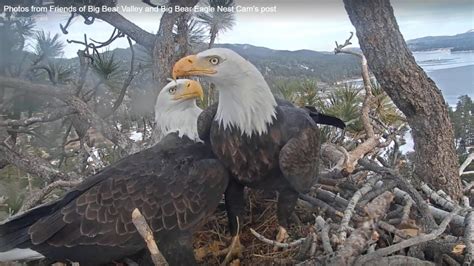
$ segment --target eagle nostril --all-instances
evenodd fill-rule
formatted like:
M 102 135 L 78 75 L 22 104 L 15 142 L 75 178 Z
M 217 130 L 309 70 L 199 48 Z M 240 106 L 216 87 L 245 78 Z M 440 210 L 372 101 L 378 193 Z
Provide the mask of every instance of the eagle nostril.
M 190 63 L 193 63 L 193 60 L 190 59 L 186 60 Z

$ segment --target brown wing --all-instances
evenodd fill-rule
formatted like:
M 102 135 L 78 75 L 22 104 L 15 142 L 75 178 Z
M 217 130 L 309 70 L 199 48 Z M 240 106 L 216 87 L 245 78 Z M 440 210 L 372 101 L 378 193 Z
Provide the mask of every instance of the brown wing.
M 46 243 L 53 246 L 62 246 L 71 247 L 80 245 L 124 246 L 143 245 L 143 241 L 139 237 L 131 220 L 131 214 L 134 208 L 138 208 L 142 213 L 151 227 L 159 236 L 161 232 L 176 232 L 186 230 L 190 230 L 206 216 L 215 209 L 227 184 L 227 173 L 218 161 L 213 159 L 207 159 L 209 151 L 203 151 L 204 144 L 193 144 L 164 152 L 147 150 L 120 161 L 118 165 L 111 167 L 99 174 L 98 178 L 103 180 L 88 188 L 76 198 L 59 211 L 41 219 L 29 228 L 29 233 L 33 244 Z
M 296 191 L 303 193 L 308 192 L 314 180 L 317 176 L 319 172 L 320 135 L 319 130 L 316 126 L 308 127 L 302 130 L 287 142 L 280 152 L 279 158 L 280 168 L 285 177 Z

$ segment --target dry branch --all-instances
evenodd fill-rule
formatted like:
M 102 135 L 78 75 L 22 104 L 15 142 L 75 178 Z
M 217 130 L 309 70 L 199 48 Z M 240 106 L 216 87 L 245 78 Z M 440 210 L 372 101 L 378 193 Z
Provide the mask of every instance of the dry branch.
M 423 235 L 415 237 L 408 239 L 396 244 L 383 248 L 379 249 L 374 252 L 361 257 L 356 261 L 355 265 L 364 265 L 366 262 L 386 256 L 405 248 L 436 239 L 439 236 L 445 231 L 449 223 L 460 210 L 460 208 L 457 208 L 451 212 L 435 230 L 428 234 Z
M 464 241 L 464 242 L 466 246 L 465 252 L 465 256 L 463 265 L 465 266 L 472 265 L 473 262 L 474 264 L 474 211 L 472 210 L 467 213 L 465 220 Z
M 423 192 L 437 204 L 441 206 L 443 208 L 449 211 L 452 211 L 456 206 L 456 205 L 445 197 L 440 196 L 439 194 L 434 191 L 425 183 L 420 187 Z
M 255 229 L 250 228 L 251 233 L 258 239 L 263 242 L 274 246 L 275 247 L 282 248 L 286 248 L 298 246 L 302 244 L 305 240 L 307 238 L 301 238 L 292 242 L 288 243 L 284 243 L 278 242 L 274 240 L 269 239 L 260 234 L 254 230 Z
M 344 44 L 340 45 L 336 43 L 335 54 L 344 53 L 354 55 L 361 59 L 361 70 L 365 93 L 365 95 L 361 110 L 361 119 L 367 139 L 353 150 L 348 152 L 348 157 L 343 166 L 343 171 L 349 173 L 353 172 L 359 159 L 363 158 L 366 154 L 372 151 L 380 145 L 379 136 L 376 135 L 370 121 L 369 113 L 373 97 L 368 64 L 366 58 L 362 53 L 346 50 L 343 49 L 352 43 L 350 41 L 353 36 L 352 31 L 350 37 L 346 40 Z M 382 144 L 386 146 L 389 142 Z
M 68 188 L 73 187 L 78 185 L 83 181 L 79 180 L 57 180 L 43 188 L 39 191 L 35 193 L 30 197 L 28 198 L 19 211 L 20 212 L 26 211 L 27 210 L 41 203 L 42 200 L 54 190 L 60 188 Z
M 72 91 L 69 89 L 64 87 L 43 85 L 44 84 L 35 84 L 23 80 L 12 78 L 0 77 L 0 85 L 11 88 L 23 90 L 36 94 L 52 96 L 57 98 L 66 103 L 76 111 L 81 117 L 100 130 L 104 136 L 122 149 L 125 153 L 134 153 L 140 150 L 139 148 L 134 142 L 111 125 L 90 109 L 88 105 L 83 100 L 76 96 L 67 92 Z
M 316 223 L 317 227 L 321 234 L 321 239 L 323 246 L 324 252 L 328 254 L 334 253 L 330 242 L 329 235 L 329 227 L 321 216 L 317 216 L 316 219 Z
M 471 164 L 471 163 L 474 159 L 474 153 L 470 153 L 472 154 L 469 154 L 465 161 L 462 163 L 459 169 L 459 174 L 460 176 L 464 174 L 467 174 L 463 171 L 467 168 L 467 166 Z
M 436 228 L 436 224 L 432 214 L 430 213 L 429 206 L 420 194 L 405 178 L 400 176 L 397 172 L 389 168 L 379 166 L 379 165 L 366 159 L 362 159 L 358 162 L 367 169 L 383 175 L 396 181 L 401 190 L 406 191 L 414 201 L 415 202 L 422 217 L 421 221 L 424 228 L 432 230 L 432 229 Z M 397 189 L 396 187 L 394 191 L 396 193 Z
M 343 244 L 346 239 L 347 235 L 347 228 L 349 227 L 349 223 L 353 214 L 358 201 L 360 200 L 360 198 L 371 190 L 376 182 L 381 178 L 379 177 L 374 176 L 365 183 L 353 196 L 349 202 L 345 211 L 344 210 L 344 215 L 341 221 L 339 236 L 339 239 Z
M 409 238 L 409 234 L 408 236 L 404 231 L 398 229 L 394 226 L 386 222 L 382 221 L 378 221 L 377 226 L 382 229 L 386 231 L 394 234 L 403 239 L 405 239 Z
M 9 119 L 5 120 L 0 120 L 0 126 L 21 126 L 25 127 L 31 125 L 35 123 L 46 122 L 51 122 L 57 120 L 74 113 L 74 110 L 68 108 L 66 109 L 58 109 L 41 116 L 35 116 L 24 119 L 16 120 Z
M 344 244 L 339 248 L 334 257 L 328 259 L 327 265 L 335 266 L 344 265 L 352 265 L 352 264 L 356 257 L 367 249 L 369 240 L 371 239 L 372 233 L 372 226 L 370 222 L 364 222 L 363 225 L 351 233 L 351 234 Z
M 47 161 L 39 157 L 29 155 L 25 153 L 21 153 L 14 150 L 8 147 L 4 144 L 0 144 L 0 157 L 4 158 L 7 162 L 27 172 L 37 176 L 44 180 L 49 182 L 60 179 L 63 180 L 71 180 L 78 179 L 78 176 L 74 173 L 65 173 L 56 169 Z
M 370 266 L 391 265 L 402 265 L 421 266 L 434 266 L 435 264 L 431 262 L 418 259 L 418 258 L 411 257 L 399 255 L 394 256 L 379 258 L 376 260 L 366 262 L 364 266 Z
M 164 266 L 168 264 L 163 256 L 159 250 L 154 239 L 153 233 L 151 229 L 147 223 L 144 217 L 139 210 L 135 208 L 132 213 L 132 221 L 136 228 L 139 233 L 142 237 L 146 243 L 147 247 L 150 252 L 152 260 L 155 266 Z

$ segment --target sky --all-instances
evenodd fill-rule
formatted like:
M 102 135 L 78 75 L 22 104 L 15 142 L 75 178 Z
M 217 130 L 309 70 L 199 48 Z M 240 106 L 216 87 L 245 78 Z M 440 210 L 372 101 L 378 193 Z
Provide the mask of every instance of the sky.
M 232 29 L 219 35 L 216 43 L 244 43 L 282 50 L 291 50 L 308 49 L 320 51 L 332 51 L 334 47 L 334 41 L 343 42 L 354 29 L 349 20 L 342 1 L 326 0 L 294 0 L 290 1 L 276 0 L 236 0 L 236 23 Z M 452 35 L 474 29 L 474 0 L 391 0 L 394 11 L 402 33 L 406 40 L 425 36 Z M 59 23 L 66 23 L 69 13 L 49 12 L 37 18 L 37 27 L 53 34 L 59 33 L 63 41 L 69 39 L 80 40 L 84 39 L 84 32 L 90 38 L 97 40 L 106 40 L 112 32 L 113 28 L 105 22 L 97 21 L 90 25 L 85 25 L 82 18 L 76 18 L 70 28 L 68 35 L 61 34 Z M 162 11 L 145 11 L 146 5 L 138 0 L 118 0 L 118 7 L 125 7 L 144 8 L 140 11 L 118 11 L 125 17 L 144 29 L 153 33 L 157 31 Z M 66 46 L 64 57 L 74 57 L 80 46 L 71 44 Z M 127 41 L 123 38 L 111 44 L 110 49 L 129 46 Z M 353 45 L 358 46 L 356 38 Z

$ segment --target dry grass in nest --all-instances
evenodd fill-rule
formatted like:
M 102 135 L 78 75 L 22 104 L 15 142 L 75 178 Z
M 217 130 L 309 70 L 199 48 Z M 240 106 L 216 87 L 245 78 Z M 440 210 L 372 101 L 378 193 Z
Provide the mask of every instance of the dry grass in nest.
M 273 246 L 262 242 L 252 235 L 249 229 L 252 228 L 264 236 L 270 239 L 275 239 L 277 232 L 278 225 L 276 215 L 276 196 L 266 195 L 262 191 L 249 190 L 246 197 L 247 201 L 246 212 L 240 234 L 241 244 L 245 247 L 240 258 L 240 265 L 293 265 L 295 261 L 292 258 L 296 255 L 298 248 L 281 249 L 275 252 Z M 201 265 L 219 265 L 223 260 L 226 254 L 217 254 L 231 244 L 231 236 L 228 230 L 228 221 L 226 213 L 222 205 L 208 220 L 201 230 L 195 233 L 194 244 L 197 257 L 205 256 L 200 262 Z M 307 235 L 308 230 L 308 226 L 293 224 L 289 229 L 290 241 L 301 237 Z

